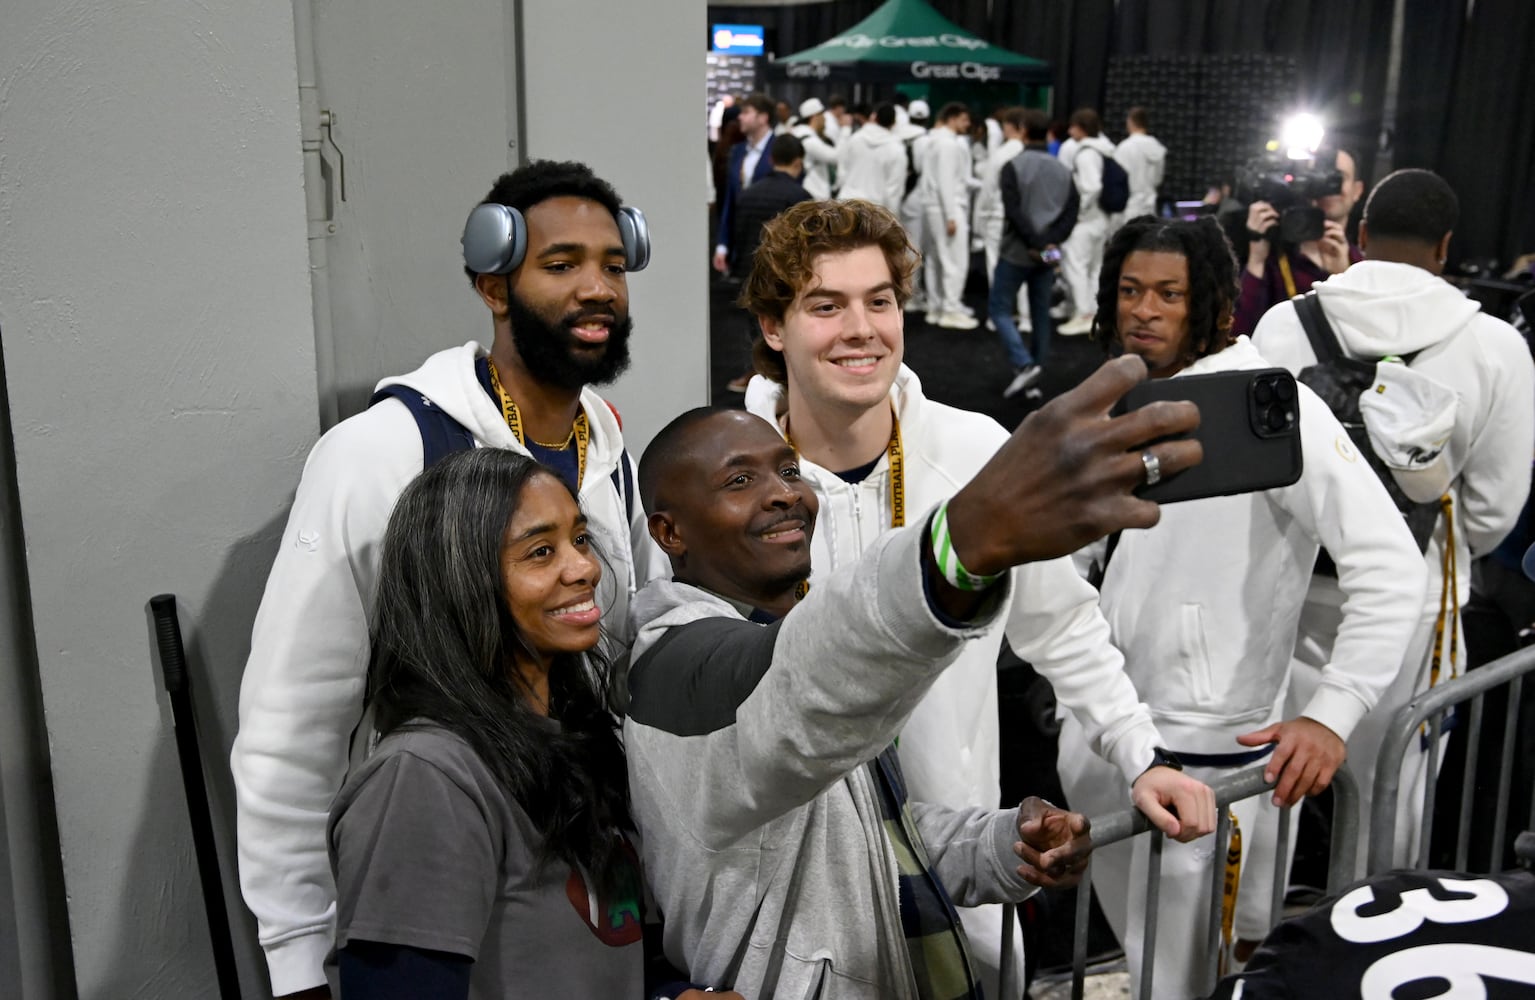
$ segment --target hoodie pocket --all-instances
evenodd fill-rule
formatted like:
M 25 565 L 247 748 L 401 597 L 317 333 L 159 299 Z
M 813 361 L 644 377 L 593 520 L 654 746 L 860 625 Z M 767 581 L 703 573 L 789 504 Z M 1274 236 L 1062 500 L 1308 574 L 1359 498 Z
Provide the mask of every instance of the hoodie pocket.
M 1196 710 L 1212 711 L 1218 708 L 1212 667 L 1202 617 L 1202 607 L 1196 603 L 1186 603 L 1180 606 L 1179 625 L 1179 661 L 1187 683 L 1186 705 L 1180 706 Z

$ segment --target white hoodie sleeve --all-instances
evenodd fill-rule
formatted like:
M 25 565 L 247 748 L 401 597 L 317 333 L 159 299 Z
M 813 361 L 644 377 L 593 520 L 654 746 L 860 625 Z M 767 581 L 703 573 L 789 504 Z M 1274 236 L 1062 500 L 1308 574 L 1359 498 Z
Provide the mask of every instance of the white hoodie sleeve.
M 1082 725 L 1095 752 L 1118 767 L 1130 784 L 1149 766 L 1154 747 L 1163 744 L 1157 728 L 1124 669 L 1124 657 L 1112 643 L 1109 626 L 1099 608 L 1097 591 L 1078 574 L 1069 557 L 1017 567 L 1014 571 L 1014 599 L 1007 622 L 1007 638 L 1014 651 L 1051 684 L 1059 703 L 1073 712 Z
M 253 628 L 252 645 L 241 686 L 238 731 L 230 761 L 236 790 L 239 869 L 244 900 L 256 918 L 275 996 L 323 984 L 323 963 L 331 946 L 336 899 L 325 835 L 328 812 L 348 770 L 349 738 L 361 718 L 368 657 L 368 606 L 376 579 L 379 545 L 395 499 L 421 465 L 420 448 L 380 447 L 380 440 L 420 440 L 413 420 L 405 406 L 390 401 L 340 424 L 319 440 L 308 459 Z
M 1301 714 L 1323 724 L 1345 740 L 1399 672 L 1422 610 L 1428 571 L 1409 530 L 1379 479 L 1354 448 L 1346 432 L 1321 400 L 1305 385 L 1299 385 L 1304 474 L 1296 484 L 1264 495 L 1291 515 L 1299 528 L 1326 548 L 1337 566 L 1338 584 L 1345 598 L 1331 661 L 1323 670 L 1320 684 Z
M 1471 442 L 1466 461 L 1460 473 L 1459 512 L 1471 556 L 1480 556 L 1499 545 L 1515 524 L 1531 487 L 1531 462 L 1535 448 L 1535 370 L 1522 337 L 1505 324 L 1478 317 L 1477 327 L 1461 335 L 1475 337 L 1474 348 L 1485 359 L 1479 366 L 1487 375 L 1482 390 L 1487 396 L 1486 419 Z

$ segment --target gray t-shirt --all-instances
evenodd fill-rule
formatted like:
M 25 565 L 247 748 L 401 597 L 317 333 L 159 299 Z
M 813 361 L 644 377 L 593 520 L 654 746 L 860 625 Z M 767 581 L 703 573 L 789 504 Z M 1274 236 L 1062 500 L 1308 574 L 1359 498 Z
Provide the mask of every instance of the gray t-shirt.
M 599 894 L 582 871 L 557 860 L 540 866 L 537 855 L 542 838 L 522 808 L 506 793 L 475 752 L 455 734 L 435 727 L 390 734 L 345 785 L 330 811 L 330 858 L 338 889 L 337 949 L 354 940 L 403 945 L 452 953 L 472 958 L 471 997 L 475 1000 L 545 992 L 567 996 L 637 997 L 643 996 L 641 884 L 637 859 L 629 844 L 630 875 L 614 899 Z M 335 991 L 335 956 L 330 970 Z

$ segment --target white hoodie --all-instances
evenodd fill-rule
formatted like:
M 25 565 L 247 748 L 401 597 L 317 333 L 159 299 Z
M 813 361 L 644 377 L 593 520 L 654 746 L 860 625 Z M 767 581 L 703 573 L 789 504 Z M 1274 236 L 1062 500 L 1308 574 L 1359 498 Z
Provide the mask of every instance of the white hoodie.
M 1106 218 L 1106 214 L 1098 202 L 1102 190 L 1103 158 L 1110 158 L 1115 156 L 1115 145 L 1102 134 L 1078 140 L 1072 140 L 1062 145 L 1059 156 L 1062 163 L 1072 170 L 1079 197 L 1078 221 L 1090 221 Z M 1089 150 L 1100 155 L 1082 155 Z
M 1531 486 L 1531 460 L 1535 447 L 1535 368 L 1523 339 L 1509 324 L 1481 312 L 1478 304 L 1438 276 L 1409 264 L 1366 260 L 1312 287 L 1345 353 L 1370 361 L 1388 355 L 1403 356 L 1421 351 L 1409 367 L 1456 391 L 1459 401 L 1455 426 L 1443 453 L 1445 482 L 1454 502 L 1458 592 L 1463 606 L 1470 596 L 1470 559 L 1492 550 L 1513 528 Z M 1285 301 L 1265 312 L 1254 334 L 1254 345 L 1273 363 L 1297 373 L 1317 361 L 1292 304 Z M 1424 611 L 1438 610 L 1445 525 L 1441 517 L 1424 558 L 1431 571 Z M 1314 598 L 1337 603 L 1336 588 L 1328 578 L 1317 578 Z
M 361 726 L 368 659 L 368 614 L 376 581 L 382 536 L 397 497 L 422 468 L 421 435 L 407 407 L 391 398 L 338 424 L 318 440 L 306 464 L 256 619 L 239 701 L 239 729 L 230 759 L 237 792 L 238 849 L 243 896 L 257 920 L 275 996 L 323 984 L 323 963 L 332 943 L 336 896 L 324 837 L 328 812 L 353 757 L 367 752 L 372 726 Z M 617 418 L 598 394 L 586 388 L 580 401 L 592 428 L 580 501 L 608 563 L 597 595 L 607 629 L 625 639 L 630 595 L 663 570 L 636 496 L 631 519 L 611 477 L 620 464 L 624 444 Z M 502 447 L 527 455 L 475 374 L 475 359 L 486 351 L 473 342 L 432 355 L 416 372 L 379 383 L 416 388 L 469 430 L 479 446 Z
M 1295 485 L 1266 491 L 1164 505 L 1155 528 L 1124 531 L 1103 579 L 1101 603 L 1132 680 L 1173 750 L 1218 755 L 1244 752 L 1233 737 L 1271 722 L 1288 673 L 1300 614 L 1320 542 L 1333 554 L 1347 600 L 1331 663 L 1323 670 L 1321 684 L 1302 714 L 1328 727 L 1344 741 L 1396 675 L 1419 617 L 1427 575 L 1411 536 L 1383 486 L 1351 446 L 1346 432 L 1316 394 L 1300 385 L 1300 425 L 1304 471 Z M 1244 336 L 1223 351 L 1195 362 L 1175 377 L 1270 366 Z
M 958 660 L 934 685 L 902 732 L 900 755 L 913 799 L 955 807 L 997 805 L 1000 793 L 996 663 L 1004 632 L 1013 649 L 1050 681 L 1061 704 L 1077 713 L 1100 755 L 1117 765 L 1130 783 L 1147 767 L 1158 740 L 1157 730 L 1122 670 L 1123 659 L 1113 647 L 1093 590 L 1064 558 L 1016 568 L 1014 577 L 1017 599 L 1004 627 L 990 629 L 983 640 L 969 644 Z M 889 393 L 901 427 L 907 512 L 923 511 L 950 497 L 971 480 L 1008 438 L 1007 431 L 987 416 L 927 400 L 915 373 L 903 365 Z M 800 458 L 801 475 L 814 489 L 821 506 L 812 542 L 812 581 L 856 560 L 876 539 L 891 529 L 888 456 L 859 484 L 849 484 L 832 472 Z M 746 408 L 782 429 L 777 418 L 787 404 L 783 386 L 759 375 L 748 386 Z
M 1129 187 L 1129 199 L 1123 212 L 1125 219 L 1156 213 L 1157 190 L 1163 180 L 1167 150 L 1159 140 L 1147 133 L 1131 133 L 1113 152 L 1116 162 L 1127 172 Z
M 895 213 L 899 213 L 904 196 L 907 171 L 906 146 L 891 131 L 871 121 L 838 146 L 840 159 L 838 169 L 840 179 L 839 196 L 844 199 L 864 199 L 881 205 Z

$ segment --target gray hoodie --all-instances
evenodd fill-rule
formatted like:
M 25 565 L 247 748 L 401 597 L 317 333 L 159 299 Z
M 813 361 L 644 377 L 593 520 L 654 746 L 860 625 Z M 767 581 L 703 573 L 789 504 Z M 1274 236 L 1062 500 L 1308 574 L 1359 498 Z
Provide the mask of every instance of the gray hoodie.
M 916 992 L 901 928 L 896 859 L 884 829 L 876 780 L 866 765 L 892 742 L 929 686 L 969 640 L 979 638 L 1010 599 L 1010 586 L 969 627 L 952 629 L 935 618 L 923 590 L 919 551 L 927 517 L 882 537 L 859 560 L 819 583 L 787 617 L 770 626 L 751 624 L 732 603 L 686 584 L 657 580 L 636 596 L 633 615 L 637 631 L 625 733 L 634 816 L 641 833 L 644 866 L 666 922 L 665 953 L 695 980 L 726 984 L 750 998 L 915 998 Z M 1034 890 L 1015 873 L 1016 810 L 951 809 L 911 802 L 910 813 L 926 845 L 930 866 L 959 906 L 1023 899 Z

